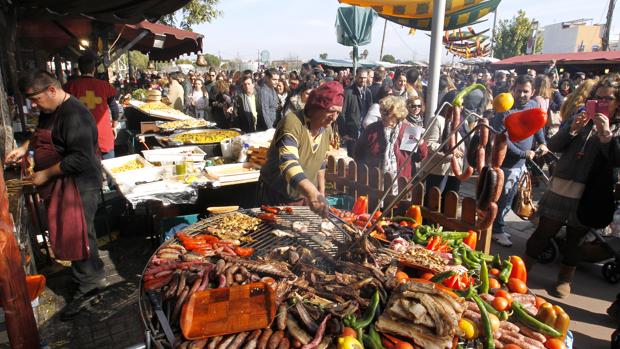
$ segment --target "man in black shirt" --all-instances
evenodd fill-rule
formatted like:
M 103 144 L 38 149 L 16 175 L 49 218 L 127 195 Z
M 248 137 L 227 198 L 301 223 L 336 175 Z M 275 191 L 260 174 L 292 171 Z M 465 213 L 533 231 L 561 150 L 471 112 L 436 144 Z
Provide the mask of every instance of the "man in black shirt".
M 56 256 L 71 255 L 85 256 L 80 259 L 70 257 L 73 279 L 78 287 L 73 299 L 62 311 L 61 320 L 70 320 L 89 305 L 98 302 L 100 298 L 99 291 L 107 285 L 102 261 L 99 257 L 94 222 L 102 180 L 101 165 L 98 155 L 97 129 L 93 117 L 85 106 L 81 102 L 64 91 L 59 81 L 46 71 L 36 70 L 24 74 L 19 81 L 20 92 L 31 101 L 33 106 L 40 109 L 39 124 L 33 138 L 7 155 L 7 162 L 17 161 L 24 157 L 30 147 L 34 149 L 35 171 L 31 179 L 48 206 L 48 219 L 55 221 L 58 231 L 55 252 Z M 86 242 L 79 243 L 63 240 L 71 229 L 79 229 L 81 221 L 62 222 L 63 212 L 54 212 L 55 208 L 61 211 L 74 209 L 69 205 L 54 206 L 49 203 L 66 200 L 66 192 L 54 190 L 59 181 L 63 181 L 68 178 L 73 178 L 82 203 L 81 212 L 79 206 L 76 210 L 78 217 L 83 212 L 88 247 L 84 246 Z M 80 249 L 88 251 L 81 254 L 73 252 Z

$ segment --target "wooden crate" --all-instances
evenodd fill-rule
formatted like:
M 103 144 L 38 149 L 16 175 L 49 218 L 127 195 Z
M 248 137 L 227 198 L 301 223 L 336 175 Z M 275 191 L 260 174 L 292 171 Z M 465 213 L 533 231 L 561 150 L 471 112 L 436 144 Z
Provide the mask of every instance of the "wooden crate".
M 422 213 L 424 218 L 428 223 L 442 225 L 446 230 L 463 231 L 474 230 L 478 232 L 478 238 L 477 249 L 486 253 L 490 253 L 491 237 L 491 228 L 480 230 L 475 228 L 477 218 L 476 209 L 476 202 L 474 198 L 466 197 L 460 198 L 457 192 L 447 192 L 445 202 L 445 209 L 441 213 L 441 192 L 438 187 L 426 188 L 423 183 L 419 183 L 396 205 L 400 207 L 408 207 L 413 204 L 422 206 Z M 380 204 L 379 200 L 393 178 L 390 174 L 383 174 L 379 168 L 368 168 L 365 164 L 359 165 L 353 160 L 337 159 L 329 155 L 326 172 L 326 181 L 336 192 L 349 194 L 354 197 L 361 195 L 368 195 L 369 211 L 371 211 Z M 400 177 L 398 181 L 399 192 L 405 187 L 407 180 Z M 394 195 L 388 195 L 385 202 L 389 203 L 394 199 Z M 429 190 L 428 199 L 424 204 L 425 190 Z

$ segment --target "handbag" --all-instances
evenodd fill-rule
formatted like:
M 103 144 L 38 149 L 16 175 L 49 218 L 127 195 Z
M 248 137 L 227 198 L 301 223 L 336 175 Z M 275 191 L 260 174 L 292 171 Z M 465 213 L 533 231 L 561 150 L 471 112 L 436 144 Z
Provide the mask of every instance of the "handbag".
M 525 171 L 519 180 L 517 184 L 517 191 L 513 200 L 512 205 L 512 209 L 519 218 L 526 220 L 530 220 L 534 215 L 536 211 L 536 208 L 533 203 L 532 198 L 532 191 L 531 176 L 529 171 Z

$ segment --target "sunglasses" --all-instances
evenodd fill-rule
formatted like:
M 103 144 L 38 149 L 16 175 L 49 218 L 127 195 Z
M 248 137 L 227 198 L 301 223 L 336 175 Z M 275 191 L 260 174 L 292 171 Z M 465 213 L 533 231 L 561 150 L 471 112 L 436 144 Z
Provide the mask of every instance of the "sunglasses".
M 419 104 L 412 104 L 414 105 L 410 105 L 409 107 L 414 108 L 421 108 L 421 105 Z

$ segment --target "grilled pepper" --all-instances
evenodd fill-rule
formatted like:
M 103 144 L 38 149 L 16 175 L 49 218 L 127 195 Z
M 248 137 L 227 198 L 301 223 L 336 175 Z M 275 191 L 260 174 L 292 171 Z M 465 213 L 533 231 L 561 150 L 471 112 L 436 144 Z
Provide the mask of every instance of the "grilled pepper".
M 499 269 L 503 268 L 502 267 L 502 263 L 501 258 L 499 254 L 498 254 L 494 256 L 492 262 L 492 267 Z
M 447 271 L 437 274 L 430 279 L 430 281 L 437 283 L 441 283 L 446 279 L 456 274 L 456 272 L 452 270 L 448 270 L 450 271 Z
M 467 238 L 466 236 L 463 240 L 463 243 L 470 247 L 471 249 L 475 249 L 476 248 L 477 238 L 477 232 L 473 230 L 470 230 L 468 233 Z
M 480 265 L 480 264 L 472 260 L 471 257 L 470 250 L 466 248 L 464 248 L 462 256 L 463 260 L 463 264 L 470 270 L 479 270 L 481 266 Z
M 378 307 L 380 302 L 380 298 L 378 290 L 376 290 L 371 299 L 369 305 L 364 314 L 362 318 L 355 320 L 351 327 L 355 329 L 361 329 L 365 328 L 371 324 L 375 317 L 376 313 Z
M 421 225 L 423 219 L 421 209 L 422 208 L 418 205 L 411 205 L 407 210 L 405 214 L 406 216 L 411 218 L 414 219 L 417 224 L 417 225 Z
M 364 348 L 375 349 L 385 349 L 385 348 L 382 343 L 379 334 L 375 331 L 374 326 L 371 326 L 368 335 L 364 335 L 363 338 Z
M 513 300 L 511 307 L 513 311 L 513 315 L 517 320 L 533 330 L 552 337 L 561 337 L 562 333 L 558 331 L 554 328 L 539 320 L 532 316 L 525 310 L 520 302 Z
M 502 283 L 507 284 L 511 274 L 512 269 L 512 265 L 509 259 L 505 259 L 502 266 L 502 270 L 500 273 L 499 278 Z
M 488 270 L 487 266 L 486 261 L 483 260 L 481 265 L 480 274 L 479 279 L 480 277 L 480 285 L 478 290 L 480 294 L 484 294 L 488 293 L 489 289 L 489 279 Z
M 462 258 L 461 249 L 457 247 L 458 248 L 453 249 L 452 254 L 453 258 L 453 262 L 455 265 L 459 265 L 462 264 Z
M 482 328 L 484 335 L 483 343 L 484 349 L 494 349 L 495 347 L 493 335 L 493 331 L 492 327 L 487 310 L 483 303 L 482 299 L 478 295 L 474 295 L 472 298 L 477 305 L 479 309 L 481 316 L 482 324 Z
M 548 302 L 541 305 L 536 316 L 536 319 L 554 328 L 562 334 L 562 338 L 565 338 L 570 324 L 570 317 L 566 314 L 562 308 L 556 305 L 555 306 Z
M 524 282 L 525 283 L 527 283 L 527 272 L 525 264 L 521 257 L 517 256 L 511 256 L 510 261 L 512 265 L 512 270 L 510 274 L 510 278 L 516 278 Z

